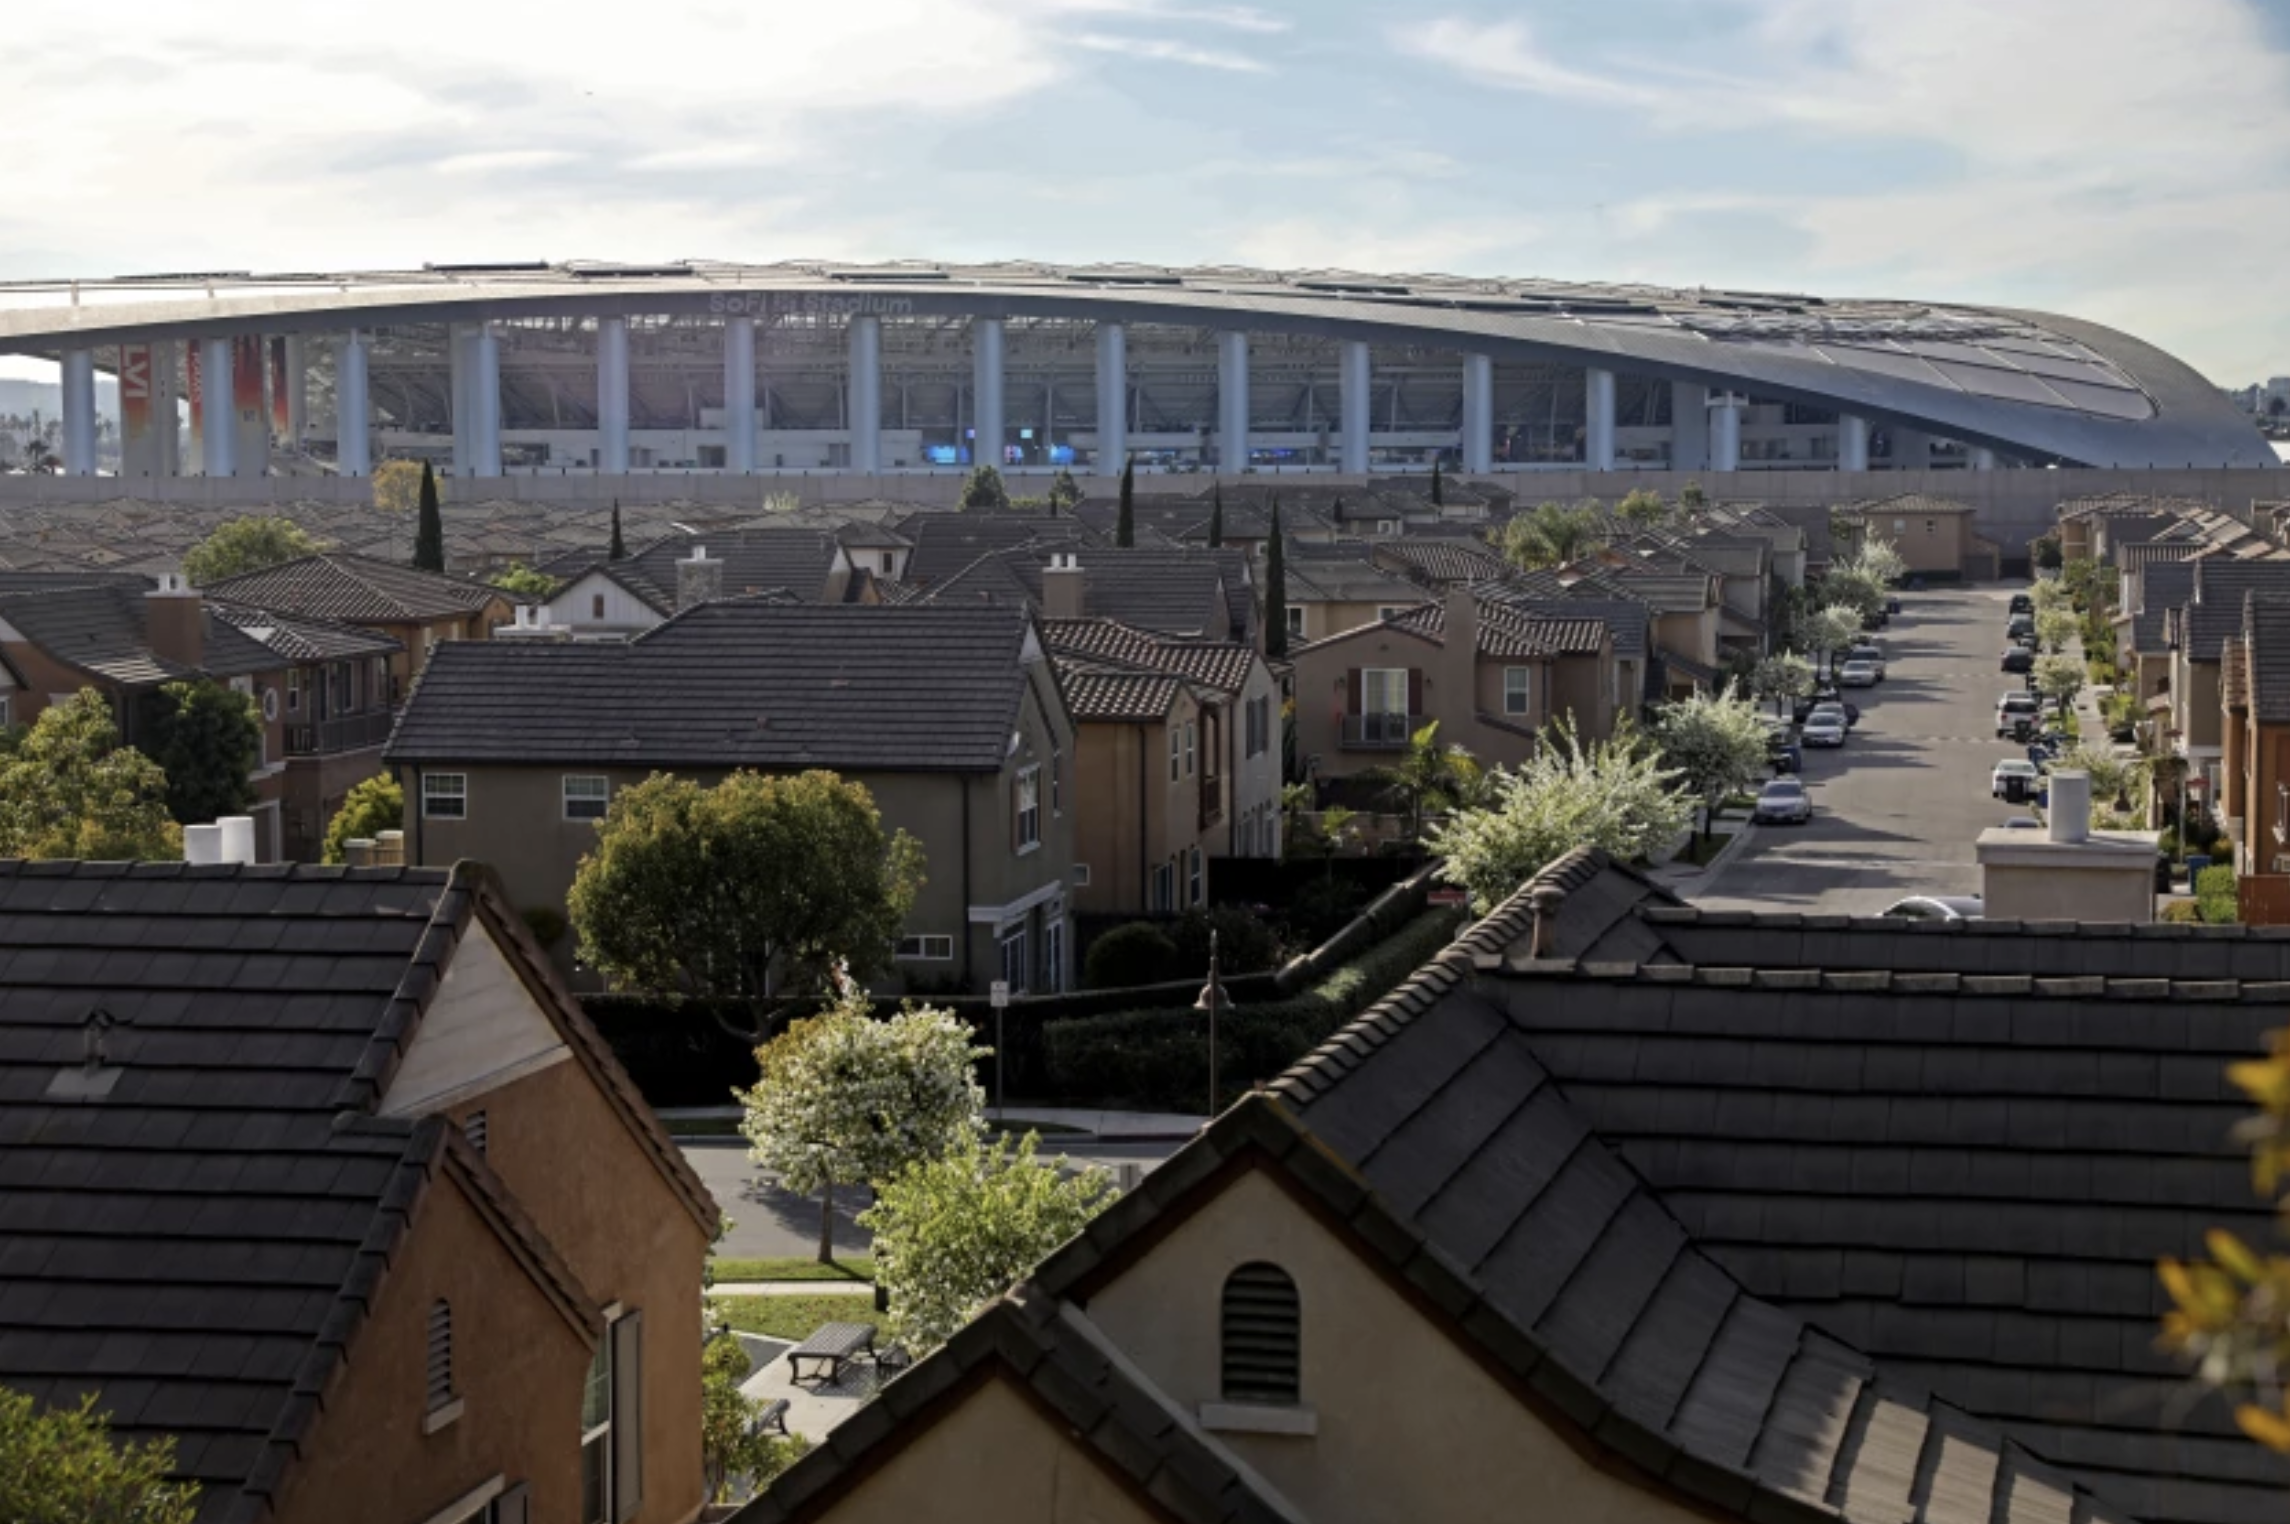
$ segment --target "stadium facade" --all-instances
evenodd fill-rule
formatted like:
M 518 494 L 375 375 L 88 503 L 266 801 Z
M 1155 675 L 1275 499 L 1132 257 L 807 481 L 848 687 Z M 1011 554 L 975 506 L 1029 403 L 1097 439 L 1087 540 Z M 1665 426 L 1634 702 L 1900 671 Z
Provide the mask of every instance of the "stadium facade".
M 1873 471 L 2072 466 L 2112 468 L 2275 467 L 2278 458 L 2247 417 L 2185 363 L 2126 334 L 2068 317 L 1999 308 L 1542 281 L 1138 266 L 739 263 L 433 265 L 417 271 L 269 275 L 229 272 L 0 284 L 0 349 L 61 362 L 65 471 L 99 470 L 95 375 L 115 373 L 122 393 L 117 468 L 125 477 L 367 471 L 384 456 L 430 457 L 460 475 L 960 471 L 986 459 L 1012 470 L 1110 474 L 1126 458 L 1163 471 L 1419 471 L 1436 458 L 1459 470 Z

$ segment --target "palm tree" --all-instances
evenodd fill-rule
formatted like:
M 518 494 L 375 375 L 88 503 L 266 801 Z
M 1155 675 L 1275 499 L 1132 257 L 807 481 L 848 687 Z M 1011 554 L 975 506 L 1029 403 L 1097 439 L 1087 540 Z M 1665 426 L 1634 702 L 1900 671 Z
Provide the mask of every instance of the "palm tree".
M 1506 557 L 1525 570 L 1565 565 L 1603 544 L 1597 513 L 1586 507 L 1571 508 L 1555 502 L 1546 502 L 1511 520 L 1504 533 L 1503 548 Z
M 1483 785 L 1484 771 L 1473 755 L 1459 744 L 1443 746 L 1438 741 L 1439 721 L 1433 720 L 1413 733 L 1405 755 L 1394 764 L 1369 770 L 1366 777 L 1383 786 L 1386 798 L 1398 806 L 1407 821 L 1408 840 L 1420 846 L 1426 815 L 1432 811 L 1458 808 L 1467 804 Z

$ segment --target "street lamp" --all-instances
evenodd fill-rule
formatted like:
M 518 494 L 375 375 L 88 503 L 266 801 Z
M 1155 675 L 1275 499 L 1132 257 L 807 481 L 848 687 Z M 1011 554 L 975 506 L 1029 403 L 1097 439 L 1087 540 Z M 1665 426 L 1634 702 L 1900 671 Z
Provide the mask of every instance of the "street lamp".
M 1194 1009 L 1205 1012 L 1208 1017 L 1209 1093 L 1208 1116 L 1213 1119 L 1217 1113 L 1218 1092 L 1217 1021 L 1220 1010 L 1229 1010 L 1231 1001 L 1219 978 L 1219 960 L 1216 931 L 1212 930 L 1208 979 L 1195 1002 Z

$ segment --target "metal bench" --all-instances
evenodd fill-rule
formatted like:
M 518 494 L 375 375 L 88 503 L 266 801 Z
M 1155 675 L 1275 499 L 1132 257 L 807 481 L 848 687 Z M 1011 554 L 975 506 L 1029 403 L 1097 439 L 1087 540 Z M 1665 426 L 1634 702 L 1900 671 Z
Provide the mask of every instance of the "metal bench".
M 814 1370 L 813 1379 L 839 1384 L 844 1364 L 872 1354 L 876 1328 L 871 1324 L 831 1322 L 821 1326 L 787 1354 L 792 1382 L 799 1384 L 803 1381 L 802 1362 L 809 1361 L 825 1367 L 824 1377 Z
M 773 1400 L 754 1415 L 751 1425 L 752 1430 L 757 1433 L 773 1429 L 782 1436 L 788 1435 L 786 1420 L 791 1404 L 785 1397 Z

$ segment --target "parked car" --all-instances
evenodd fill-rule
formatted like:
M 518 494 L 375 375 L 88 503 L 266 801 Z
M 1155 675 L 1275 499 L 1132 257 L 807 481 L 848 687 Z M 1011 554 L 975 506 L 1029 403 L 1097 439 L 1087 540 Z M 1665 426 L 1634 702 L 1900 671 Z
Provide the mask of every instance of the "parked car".
M 1876 668 L 1868 663 L 1859 661 L 1848 661 L 1840 673 L 1840 683 L 1846 687 L 1874 687 L 1880 675 Z
M 1790 741 L 1768 748 L 1768 760 L 1777 776 L 1798 774 L 1802 767 L 1802 755 L 1797 742 Z
M 1879 914 L 1885 918 L 1926 921 L 1946 921 L 1983 919 L 1985 902 L 1979 896 L 1910 896 L 1897 901 Z
M 2008 611 L 2010 615 L 2032 615 L 2034 611 L 2034 603 L 2031 593 L 2022 592 L 2014 594 L 2011 598 Z
M 1856 706 L 1841 700 L 1832 700 L 1816 705 L 1807 722 L 1829 715 L 1840 719 L 1844 728 L 1850 730 L 1856 727 L 1861 713 Z
M 1848 650 L 1847 663 L 1862 663 L 1873 667 L 1878 681 L 1886 677 L 1886 659 L 1881 647 L 1872 642 L 1857 645 Z
M 1763 786 L 1752 813 L 1752 822 L 1756 824 L 1802 824 L 1811 820 L 1812 810 L 1809 797 L 1802 783 L 1792 778 L 1777 778 Z
M 2032 615 L 2014 615 L 2007 625 L 2007 637 L 2014 640 L 2033 639 L 2036 634 Z
M 2000 670 L 2008 674 L 2025 674 L 2031 672 L 2037 655 L 2031 647 L 2015 644 L 2006 649 L 2001 659 Z
M 2034 761 L 2006 759 L 1996 764 L 1991 773 L 1991 798 L 2003 800 L 2011 789 L 2012 780 L 2017 780 L 2022 797 L 2033 792 L 2042 773 Z
M 1835 748 L 1845 745 L 1846 727 L 1839 715 L 1826 712 L 1817 712 L 1806 721 L 1801 733 L 1802 744 L 1807 747 Z
M 2032 693 L 2021 692 L 2002 694 L 1996 707 L 1996 735 L 2001 736 L 2010 734 L 2019 722 L 2026 721 L 2032 728 L 2040 718 L 2040 700 Z
M 1895 615 L 1900 613 L 1902 608 L 1902 600 L 1896 595 L 1887 596 L 1885 608 L 1888 615 Z

